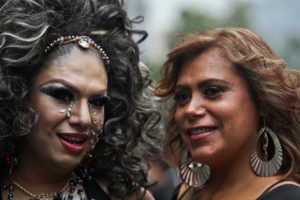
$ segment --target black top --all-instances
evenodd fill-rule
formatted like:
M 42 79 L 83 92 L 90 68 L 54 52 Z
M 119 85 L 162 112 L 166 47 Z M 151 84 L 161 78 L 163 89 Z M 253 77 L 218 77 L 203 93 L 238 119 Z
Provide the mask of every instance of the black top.
M 296 185 L 289 184 L 285 184 L 285 185 L 278 186 L 278 187 L 270 191 L 264 192 L 261 196 L 256 199 L 259 200 L 300 200 L 300 187 Z
M 87 196 L 87 199 L 90 200 L 111 200 L 110 198 L 103 190 L 95 181 L 84 181 L 83 183 L 83 187 Z M 0 188 L 0 200 L 2 200 L 2 188 Z M 0 185 L 1 187 L 1 183 Z
M 264 191 L 256 200 L 300 200 L 300 187 L 296 185 L 291 184 L 287 184 L 279 186 L 276 188 L 272 190 L 271 189 L 276 185 L 286 180 L 280 180 L 273 184 Z M 175 190 L 172 197 L 172 200 L 176 200 L 181 186 L 183 184 L 179 184 L 177 188 Z M 181 200 L 187 192 L 191 187 L 189 187 L 180 198 Z

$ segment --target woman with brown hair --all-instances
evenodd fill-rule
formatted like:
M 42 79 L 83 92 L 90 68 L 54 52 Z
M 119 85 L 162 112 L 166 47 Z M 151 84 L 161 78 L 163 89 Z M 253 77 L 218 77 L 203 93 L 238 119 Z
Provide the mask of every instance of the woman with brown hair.
M 173 199 L 199 199 L 203 200 L 228 199 L 257 199 L 261 200 L 272 199 L 300 199 L 300 132 L 300 72 L 293 70 L 287 69 L 284 61 L 276 58 L 274 54 L 265 42 L 258 36 L 249 30 L 241 28 L 226 28 L 222 29 L 210 30 L 181 36 L 179 44 L 169 53 L 168 58 L 162 69 L 162 78 L 156 85 L 155 94 L 166 99 L 174 96 L 174 103 L 169 110 L 169 120 L 166 127 L 167 131 L 166 154 L 180 170 L 183 183 L 175 195 Z

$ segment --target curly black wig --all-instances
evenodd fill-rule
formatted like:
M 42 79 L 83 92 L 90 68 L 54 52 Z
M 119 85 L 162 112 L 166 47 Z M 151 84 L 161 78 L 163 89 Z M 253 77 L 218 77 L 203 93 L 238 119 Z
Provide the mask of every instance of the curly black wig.
M 101 45 L 110 58 L 110 64 L 106 66 L 108 78 L 108 93 L 112 100 L 105 106 L 105 122 L 104 131 L 93 152 L 93 162 L 94 176 L 103 178 L 109 182 L 108 187 L 109 191 L 119 197 L 123 197 L 132 193 L 142 186 L 147 188 L 147 173 L 142 160 L 152 157 L 159 150 L 157 146 L 160 131 L 158 127 L 160 116 L 153 106 L 149 89 L 151 82 L 147 73 L 140 68 L 138 42 L 142 41 L 148 36 L 145 31 L 132 29 L 133 23 L 142 21 L 139 17 L 131 20 L 123 8 L 123 1 L 113 0 L 6 0 L 0 2 L 0 128 L 0 156 L 2 177 L 6 170 L 2 163 L 7 154 L 13 154 L 18 141 L 26 137 L 39 118 L 30 105 L 28 99 L 28 94 L 32 79 L 45 64 L 49 60 L 58 55 L 63 55 L 67 53 L 57 48 L 49 55 L 45 55 L 44 50 L 49 43 L 60 36 L 77 35 L 83 35 L 91 37 L 96 43 Z M 140 35 L 140 40 L 136 43 L 132 38 L 133 34 Z

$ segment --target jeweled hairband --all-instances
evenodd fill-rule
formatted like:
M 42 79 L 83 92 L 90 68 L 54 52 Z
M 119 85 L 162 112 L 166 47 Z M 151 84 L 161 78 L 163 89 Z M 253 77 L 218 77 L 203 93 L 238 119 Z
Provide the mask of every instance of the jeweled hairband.
M 87 48 L 91 47 L 97 50 L 97 51 L 101 56 L 102 59 L 105 64 L 109 64 L 109 59 L 106 53 L 101 46 L 95 43 L 90 37 L 86 36 L 62 36 L 58 38 L 50 43 L 45 49 L 45 53 L 47 53 L 54 47 L 60 45 L 65 45 L 71 43 L 77 43 L 80 47 L 84 49 L 89 49 Z

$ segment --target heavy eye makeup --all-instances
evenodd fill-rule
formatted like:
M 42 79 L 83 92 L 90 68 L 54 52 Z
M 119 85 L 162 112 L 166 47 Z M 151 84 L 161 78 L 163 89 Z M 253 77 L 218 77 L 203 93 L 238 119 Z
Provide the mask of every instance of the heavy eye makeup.
M 73 94 L 70 90 L 70 89 L 63 85 L 59 84 L 50 84 L 52 85 L 47 85 L 43 86 L 40 90 L 40 92 L 49 97 L 61 103 L 68 103 L 74 99 L 74 95 Z
M 96 108 L 103 108 L 101 107 L 107 105 L 108 101 L 109 103 L 110 97 L 105 94 L 100 94 L 95 96 L 89 101 L 89 105 Z

